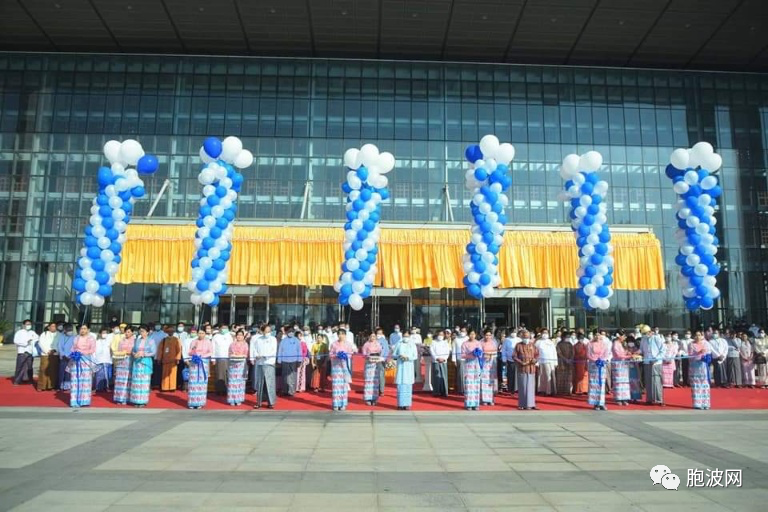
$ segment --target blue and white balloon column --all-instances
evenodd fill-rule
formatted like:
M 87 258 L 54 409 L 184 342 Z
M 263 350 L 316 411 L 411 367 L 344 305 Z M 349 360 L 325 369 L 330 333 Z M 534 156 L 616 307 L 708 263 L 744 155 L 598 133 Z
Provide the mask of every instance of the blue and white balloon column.
M 215 308 L 219 303 L 219 296 L 225 292 L 232 247 L 233 222 L 237 211 L 236 201 L 244 179 L 243 175 L 235 168 L 244 169 L 252 165 L 254 159 L 251 152 L 244 149 L 241 140 L 236 137 L 228 137 L 221 141 L 214 137 L 208 137 L 199 151 L 204 165 L 197 178 L 203 187 L 195 239 L 196 253 L 191 262 L 192 278 L 187 287 L 192 293 L 190 301 L 195 305 L 205 304 Z
M 389 152 L 380 153 L 374 144 L 366 144 L 359 149 L 351 148 L 346 151 L 344 157 L 344 164 L 349 170 L 346 181 L 342 185 L 342 189 L 347 195 L 344 251 L 344 259 L 339 280 L 334 284 L 334 288 L 339 294 L 339 304 L 348 305 L 355 310 L 362 309 L 364 299 L 370 296 L 377 271 L 378 242 L 380 237 L 381 202 L 389 198 L 388 180 L 385 174 L 391 171 L 395 164 L 394 156 Z
M 473 193 L 470 207 L 473 218 L 471 230 L 471 241 L 467 246 L 462 262 L 465 275 L 463 282 L 469 294 L 478 299 L 492 297 L 501 281 L 498 270 L 499 261 L 498 256 L 503 240 L 504 229 L 507 219 L 504 209 L 508 203 L 506 192 L 512 184 L 509 165 L 515 154 L 515 148 L 509 143 L 500 144 L 498 138 L 493 135 L 485 135 L 478 144 L 466 147 L 465 157 L 472 165 L 465 175 L 465 187 Z
M 722 159 L 708 142 L 699 142 L 689 149 L 676 149 L 671 155 L 666 171 L 667 176 L 674 182 L 673 188 L 678 197 L 676 218 L 678 226 L 675 236 L 680 246 L 675 262 L 680 268 L 678 279 L 687 308 L 692 311 L 699 309 L 710 310 L 721 293 L 716 285 L 716 277 L 721 270 L 716 258 L 719 242 L 715 230 L 716 220 L 714 214 L 721 191 L 717 177 L 713 175 L 722 165 Z
M 153 174 L 158 168 L 157 158 L 151 155 L 146 155 L 140 143 L 131 139 L 121 142 L 114 140 L 108 141 L 104 147 L 104 154 L 110 163 L 110 167 L 101 167 L 98 172 L 98 181 L 99 191 L 92 204 L 89 224 L 85 229 L 85 246 L 81 249 L 74 273 L 73 288 L 78 303 L 87 306 L 101 307 L 111 294 L 121 259 L 121 252 L 126 239 L 125 231 L 130 220 L 134 201 L 145 194 L 144 184 L 138 174 Z
M 602 155 L 596 151 L 589 151 L 583 155 L 569 154 L 563 161 L 560 173 L 565 182 L 561 199 L 570 202 L 571 208 L 569 214 L 579 250 L 579 266 L 577 273 L 579 286 L 577 295 L 582 299 L 585 309 L 608 309 L 613 292 L 612 288 L 614 264 L 611 236 L 607 221 L 605 198 L 609 187 L 606 181 L 601 180 L 597 173 L 603 162 Z

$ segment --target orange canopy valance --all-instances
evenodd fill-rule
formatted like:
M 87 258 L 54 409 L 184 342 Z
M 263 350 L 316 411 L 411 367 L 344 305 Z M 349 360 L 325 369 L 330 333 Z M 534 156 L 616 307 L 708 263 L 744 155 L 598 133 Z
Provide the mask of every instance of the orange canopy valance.
M 339 278 L 344 234 L 340 227 L 288 227 L 241 226 L 235 227 L 229 285 L 331 285 Z M 384 227 L 382 231 L 378 267 L 377 286 L 406 289 L 423 288 L 463 288 L 462 256 L 470 236 L 469 229 L 409 229 Z M 510 231 L 506 233 L 500 256 L 501 287 L 550 288 L 576 288 L 577 248 L 571 232 Z M 189 282 L 190 262 L 195 250 L 193 242 L 196 227 L 192 225 L 129 225 L 122 263 L 116 279 L 121 283 L 138 282 L 172 284 Z M 615 233 L 613 237 L 615 268 L 615 289 L 650 290 L 665 288 L 664 273 L 659 241 L 652 233 Z

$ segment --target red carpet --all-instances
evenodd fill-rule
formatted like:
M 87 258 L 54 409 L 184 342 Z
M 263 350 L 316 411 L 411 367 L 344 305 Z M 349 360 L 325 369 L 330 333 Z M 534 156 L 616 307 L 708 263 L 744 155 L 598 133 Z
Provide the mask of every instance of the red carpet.
M 0 406 L 69 407 L 69 394 L 61 392 L 37 392 L 33 386 L 26 384 L 14 387 L 10 378 L 0 379 Z M 719 389 L 712 389 L 712 409 L 768 409 L 768 389 Z M 362 360 L 354 363 L 355 370 L 348 410 L 362 411 L 381 410 L 397 410 L 396 388 L 388 383 L 385 394 L 376 407 L 367 406 L 362 400 Z M 275 411 L 331 411 L 330 391 L 322 393 L 304 392 L 292 397 L 278 396 Z M 419 411 L 463 411 L 463 397 L 434 398 L 431 394 L 415 391 L 412 410 Z M 538 396 L 536 405 L 542 410 L 572 411 L 593 409 L 586 402 L 586 396 L 560 397 L 548 397 Z M 160 408 L 177 409 L 186 408 L 186 394 L 182 392 L 163 393 L 158 391 L 152 391 L 148 408 Z M 691 409 L 691 394 L 688 388 L 664 389 L 665 410 Z M 248 394 L 244 405 L 233 407 L 226 404 L 226 398 L 210 393 L 206 409 L 234 410 L 250 410 L 255 403 L 253 395 Z M 496 405 L 492 407 L 482 407 L 481 411 L 494 411 L 517 410 L 516 396 L 502 394 L 496 397 Z M 112 393 L 95 393 L 92 402 L 92 407 L 121 408 L 132 407 L 116 405 L 111 401 Z M 605 403 L 610 410 L 660 410 L 655 406 L 647 406 L 642 403 L 621 407 L 614 405 L 610 393 Z M 420 389 L 422 384 L 415 384 L 414 390 Z

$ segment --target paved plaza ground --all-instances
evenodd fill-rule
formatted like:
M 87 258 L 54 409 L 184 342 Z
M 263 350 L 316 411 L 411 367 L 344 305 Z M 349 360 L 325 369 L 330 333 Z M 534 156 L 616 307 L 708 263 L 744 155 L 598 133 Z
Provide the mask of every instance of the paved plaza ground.
M 100 511 L 105 510 L 370 510 L 417 511 L 421 510 L 612 511 L 765 511 L 768 501 L 768 413 L 761 411 L 650 411 L 564 412 L 559 411 L 451 412 L 314 412 L 99 409 L 85 409 L 75 413 L 69 409 L 9 407 L 0 409 L 0 510 Z M 742 469 L 742 486 L 686 488 L 688 470 Z M 682 480 L 677 492 L 652 484 L 649 473 L 652 466 L 666 465 Z

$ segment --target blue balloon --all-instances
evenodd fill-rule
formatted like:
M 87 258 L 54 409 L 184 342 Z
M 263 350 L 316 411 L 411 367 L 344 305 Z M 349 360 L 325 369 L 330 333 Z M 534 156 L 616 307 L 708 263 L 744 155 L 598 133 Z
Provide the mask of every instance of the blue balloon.
M 225 229 L 228 227 L 229 223 L 225 217 L 221 217 L 217 219 L 215 228 L 216 227 L 221 230 Z
M 484 273 L 480 275 L 480 277 L 479 281 L 481 285 L 486 286 L 490 284 L 491 283 L 491 279 L 490 275 Z
M 465 276 L 462 281 L 465 287 L 469 287 L 471 285 L 470 281 L 469 281 L 467 276 Z
M 481 288 L 478 284 L 474 283 L 467 288 L 468 293 L 472 296 L 476 298 L 480 298 L 482 296 L 481 292 Z
M 114 183 L 114 176 L 111 168 L 107 167 L 101 167 L 98 172 L 98 176 L 97 176 L 99 187 L 105 187 Z
M 78 278 L 73 281 L 73 289 L 76 291 L 81 292 L 85 291 L 86 281 L 80 278 Z
M 587 237 L 590 233 L 590 229 L 588 225 L 584 224 L 583 224 L 578 227 L 578 234 L 583 237 Z
M 469 162 L 474 163 L 478 160 L 483 159 L 483 154 L 481 150 L 479 145 L 475 144 L 476 145 L 469 145 L 465 150 L 465 157 Z
M 212 195 L 208 196 L 207 201 L 208 205 L 212 207 L 219 205 L 221 201 L 221 198 L 214 194 L 215 195 Z
M 496 254 L 499 252 L 500 246 L 496 244 L 488 244 L 488 248 L 487 246 L 488 251 L 495 255 Z
M 347 182 L 343 182 L 341 186 L 342 191 L 346 194 L 349 194 L 352 190 L 352 189 Z
M 216 226 L 213 227 L 209 229 L 209 236 L 214 239 L 219 239 L 222 235 L 222 230 Z
M 218 276 L 218 271 L 212 268 L 209 268 L 205 271 L 204 276 L 207 281 L 214 281 Z
M 699 299 L 695 298 L 689 298 L 685 300 L 685 304 L 687 308 L 688 309 L 693 311 L 699 308 L 701 303 Z
M 471 243 L 468 243 L 466 247 L 466 252 L 471 255 L 477 254 L 476 253 L 476 248 L 475 244 Z
M 195 223 L 198 228 L 200 228 L 204 227 L 204 225 L 202 217 L 199 217 L 196 221 Z M 197 233 L 195 235 L 197 238 Z
M 602 285 L 596 288 L 596 295 L 601 298 L 607 298 L 609 294 L 609 289 L 606 285 Z
M 591 278 L 592 277 L 596 275 L 596 268 L 590 265 L 585 267 L 584 272 L 585 275 Z
M 376 253 L 379 251 L 373 252 L 375 248 L 368 252 L 369 253 L 366 260 L 371 265 L 376 263 Z
M 226 187 L 220 185 L 215 188 L 215 193 L 218 197 L 222 198 L 228 195 L 228 191 Z
M 119 197 L 125 202 L 129 201 L 131 199 L 132 195 L 132 194 L 130 189 L 118 193 L 118 197 Z
M 233 188 L 237 191 L 239 191 L 239 189 L 242 185 L 244 181 L 244 177 L 241 173 L 237 172 L 236 172 L 232 178 L 231 177 L 233 184 Z
M 373 221 L 374 222 L 378 222 L 380 219 L 380 215 L 378 211 L 374 211 L 369 214 L 369 220 Z
M 116 255 L 113 260 L 113 262 L 119 264 L 121 262 L 122 258 L 120 255 Z
M 682 266 L 686 264 L 686 256 L 681 254 L 678 254 L 675 258 L 675 262 L 678 266 Z
M 195 257 L 191 260 L 191 268 L 195 268 L 199 267 L 199 258 Z
M 102 225 L 105 229 L 109 229 L 114 227 L 114 221 L 112 217 L 106 217 L 102 219 Z
M 352 272 L 352 276 L 355 281 L 360 281 L 364 280 L 365 272 L 358 268 L 358 269 Z
M 92 261 L 92 268 L 96 271 L 103 271 L 105 268 L 105 261 L 100 258 L 99 258 Z
M 493 242 L 494 240 L 494 233 L 490 231 L 485 231 L 482 236 L 483 240 L 484 243 L 489 244 Z
M 590 260 L 591 264 L 595 265 L 599 265 L 603 263 L 604 259 L 604 256 L 600 254 L 596 253 L 592 255 L 591 254 Z
M 365 206 L 365 202 L 359 198 L 352 202 L 353 208 L 354 210 L 358 211 L 363 210 Z
M 202 247 L 205 249 L 209 249 L 215 246 L 215 241 L 212 237 L 207 237 L 202 240 Z
M 104 194 L 99 194 L 97 197 L 97 204 L 100 206 L 108 206 L 109 204 L 109 197 L 108 197 Z
M 141 174 L 153 174 L 158 170 L 159 164 L 158 160 L 156 156 L 147 154 L 142 157 L 138 160 L 136 170 Z
M 381 196 L 382 200 L 385 200 L 389 198 L 390 194 L 388 188 L 381 188 L 383 189 L 379 189 L 379 193 Z
M 693 266 L 685 265 L 681 268 L 681 272 L 684 276 L 689 277 L 695 275 Z
M 363 229 L 368 232 L 372 232 L 375 228 L 376 226 L 374 222 L 369 219 L 363 222 Z
M 483 168 L 476 168 L 474 174 L 475 178 L 479 181 L 484 181 L 488 178 L 488 174 L 486 170 Z
M 210 286 L 209 282 L 203 279 L 202 279 L 197 282 L 197 289 L 201 292 L 207 291 L 208 290 Z
M 481 273 L 481 274 L 485 272 L 487 268 L 487 266 L 485 262 L 481 260 L 481 261 L 478 262 L 474 264 L 474 269 L 477 273 Z
M 340 295 L 339 298 L 339 304 L 343 306 L 347 306 L 349 303 L 349 296 L 347 295 Z
M 107 229 L 106 232 L 106 237 L 113 241 L 117 240 L 119 236 L 119 232 L 113 227 L 114 228 Z
M 214 296 L 212 300 L 209 304 L 210 307 L 215 307 L 219 305 L 220 301 L 220 299 L 219 294 L 214 294 Z
M 588 214 L 584 216 L 583 221 L 583 225 L 588 226 L 590 226 L 594 224 L 596 219 L 594 215 L 590 215 Z
M 220 258 L 216 258 L 218 259 L 213 260 L 211 269 L 208 270 L 212 269 L 218 272 L 223 271 L 225 267 L 226 264 L 227 263 Z
M 107 297 L 111 295 L 112 291 L 112 287 L 108 284 L 103 284 L 99 286 L 99 288 L 98 293 L 104 297 Z
M 131 192 L 134 197 L 139 198 L 143 197 L 145 195 L 145 191 L 144 187 L 140 186 L 139 186 L 132 189 Z
M 607 244 L 602 243 L 598 243 L 595 247 L 595 252 L 598 254 L 605 256 L 608 252 L 608 248 Z
M 497 168 L 494 172 L 490 174 L 489 178 L 489 182 L 492 183 L 498 183 L 502 184 L 505 176 L 503 171 L 502 171 Z
M 599 212 L 599 206 L 594 203 L 587 207 L 587 213 L 590 215 L 597 215 Z
M 673 179 L 676 177 L 681 176 L 684 172 L 685 171 L 675 168 L 670 162 L 665 169 L 665 173 L 668 178 Z
M 92 236 L 87 236 L 84 241 L 86 248 L 95 247 L 97 247 L 98 243 L 98 239 Z
M 221 155 L 222 151 L 222 143 L 218 138 L 214 137 L 209 137 L 204 140 L 203 147 L 206 154 L 215 159 Z
M 366 188 L 360 191 L 360 197 L 363 201 L 367 201 L 371 199 L 372 195 L 372 191 L 370 189 Z
M 714 305 L 714 300 L 712 297 L 708 296 L 702 296 L 700 300 L 700 306 L 704 309 L 709 309 L 713 307 Z
M 574 208 L 574 209 L 579 207 L 580 205 L 580 199 L 574 198 L 575 199 L 571 199 L 571 207 Z
M 590 195 L 593 193 L 594 189 L 594 184 L 588 181 L 584 181 L 586 182 L 581 186 L 581 190 L 582 194 L 586 195 Z
M 708 275 L 713 276 L 717 276 L 720 271 L 720 265 L 716 263 L 715 264 L 709 265 L 708 268 Z
M 91 259 L 94 260 L 100 258 L 101 253 L 101 249 L 100 248 L 96 246 L 97 247 L 89 247 L 86 252 L 87 256 Z
M 225 294 L 228 289 L 228 287 L 226 283 L 222 283 L 220 292 L 218 293 L 221 294 Z
M 366 260 L 368 259 L 361 261 L 359 265 L 359 269 L 363 271 L 364 273 L 369 271 L 371 264 Z
M 603 230 L 598 236 L 601 243 L 606 244 L 611 241 L 611 235 L 609 231 L 605 230 Z
M 603 277 L 605 286 L 609 286 L 613 283 L 613 279 L 611 274 L 610 273 L 604 276 Z
M 361 248 L 362 248 L 362 244 L 360 241 L 356 240 L 352 243 L 351 247 L 355 252 Z
M 592 204 L 594 205 L 598 205 L 603 202 L 601 201 L 603 200 L 601 196 L 596 194 L 594 194 L 590 197 L 592 197 Z
M 96 272 L 96 277 L 95 275 L 96 281 L 100 284 L 105 284 L 109 282 L 109 274 L 103 271 L 98 271 L 100 272 Z
M 226 210 L 225 210 L 224 214 L 222 218 L 225 218 L 228 222 L 232 222 L 235 218 L 235 211 L 231 208 Z
M 366 181 L 369 175 L 369 173 L 368 169 L 363 166 L 362 166 L 356 171 L 358 176 L 361 181 Z

